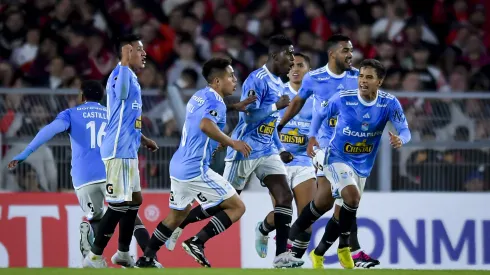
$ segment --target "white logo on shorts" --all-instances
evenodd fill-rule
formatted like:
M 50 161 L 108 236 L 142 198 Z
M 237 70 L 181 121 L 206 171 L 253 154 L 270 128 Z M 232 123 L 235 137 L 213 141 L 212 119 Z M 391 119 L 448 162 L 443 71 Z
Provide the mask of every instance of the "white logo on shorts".
M 147 220 L 151 222 L 154 222 L 158 220 L 159 218 L 160 212 L 158 207 L 152 204 L 146 207 L 144 211 L 144 215 Z

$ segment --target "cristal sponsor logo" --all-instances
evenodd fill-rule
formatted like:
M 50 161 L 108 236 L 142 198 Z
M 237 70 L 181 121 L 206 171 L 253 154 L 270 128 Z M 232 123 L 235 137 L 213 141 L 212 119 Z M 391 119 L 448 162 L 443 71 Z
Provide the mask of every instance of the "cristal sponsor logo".
M 287 132 L 287 134 L 282 133 L 280 134 L 280 138 L 281 142 L 290 144 L 305 145 L 306 143 L 306 139 L 305 135 L 303 135 L 299 134 L 299 129 L 297 128 L 293 130 Z
M 365 139 L 361 142 L 358 142 L 353 144 L 348 142 L 344 144 L 344 152 L 350 154 L 368 154 L 372 152 L 374 147 L 372 144 L 367 144 Z
M 258 132 L 261 134 L 268 135 L 272 136 L 275 128 L 276 126 L 276 119 L 266 124 L 261 124 L 258 129 Z

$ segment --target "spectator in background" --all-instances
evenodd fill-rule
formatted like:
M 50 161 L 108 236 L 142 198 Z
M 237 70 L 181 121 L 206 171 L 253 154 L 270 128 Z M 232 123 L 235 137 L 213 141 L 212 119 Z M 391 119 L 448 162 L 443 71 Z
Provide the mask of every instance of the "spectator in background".
M 471 34 L 465 44 L 463 51 L 463 55 L 462 59 L 471 65 L 471 69 L 472 73 L 476 73 L 479 69 L 486 65 L 490 63 L 490 57 L 487 53 L 487 51 L 484 46 L 480 38 L 475 34 Z
M 24 16 L 21 10 L 14 8 L 5 12 L 4 17 L 4 21 L 0 30 L 0 58 L 8 60 L 10 55 L 14 49 L 21 47 L 21 46 L 24 41 L 26 33 L 24 22 Z
M 61 85 L 63 81 L 62 75 L 63 77 L 64 61 L 61 57 L 54 57 L 56 58 L 52 59 L 50 64 L 47 70 L 48 70 L 49 74 L 49 87 L 52 89 L 56 89 L 61 86 Z
M 392 1 L 388 1 L 386 5 L 386 12 L 384 17 L 377 20 L 372 27 L 371 32 L 371 37 L 376 39 L 386 32 L 388 40 L 392 40 L 401 32 L 405 25 L 405 21 L 409 16 L 408 12 L 408 8 L 405 0 L 394 0 Z
M 181 31 L 189 34 L 192 38 L 195 44 L 197 49 L 197 53 L 200 57 L 200 58 L 204 60 L 208 60 L 211 56 L 211 48 L 210 41 L 201 34 L 201 23 L 199 19 L 195 14 L 189 12 L 184 15 L 182 22 Z
M 411 66 L 408 68 L 417 73 L 422 84 L 422 89 L 428 91 L 448 91 L 447 81 L 441 71 L 436 67 L 428 64 L 429 60 L 429 56 L 430 52 L 426 46 L 422 44 L 414 46 L 413 50 L 412 57 Z
M 24 73 L 28 71 L 38 52 L 40 41 L 40 33 L 39 29 L 28 29 L 26 37 L 26 42 L 20 47 L 14 49 L 10 58 L 11 63 L 17 68 L 19 68 Z
M 178 44 L 177 48 L 173 50 L 177 52 L 178 56 L 177 60 L 173 63 L 172 67 L 168 70 L 167 75 L 167 81 L 168 85 L 174 85 L 181 75 L 183 70 L 187 68 L 193 69 L 197 73 L 201 72 L 201 67 L 196 58 L 196 49 L 191 38 L 183 38 Z M 198 82 L 200 87 L 204 87 L 206 82 L 201 75 Z

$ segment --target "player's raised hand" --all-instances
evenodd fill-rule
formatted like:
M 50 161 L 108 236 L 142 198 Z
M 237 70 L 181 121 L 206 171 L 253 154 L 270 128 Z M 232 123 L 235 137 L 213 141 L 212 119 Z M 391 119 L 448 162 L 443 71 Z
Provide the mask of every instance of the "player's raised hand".
M 143 146 L 147 148 L 152 152 L 156 152 L 159 148 L 155 141 L 154 141 L 151 139 L 144 137 L 141 141 Z
M 14 169 L 19 163 L 19 161 L 17 160 L 12 160 L 12 161 L 8 163 L 8 169 Z
M 290 105 L 290 100 L 289 96 L 285 95 L 282 95 L 276 103 L 275 103 L 278 110 L 280 110 L 285 108 Z
M 287 163 L 286 164 L 291 162 L 294 158 L 294 157 L 290 152 L 284 151 L 280 153 L 280 156 L 283 163 Z
M 307 153 L 311 158 L 315 157 L 316 154 L 314 149 L 315 145 L 317 147 L 319 147 L 319 145 L 315 137 L 311 137 L 308 142 L 307 149 Z
M 396 149 L 401 148 L 403 144 L 402 141 L 399 136 L 394 134 L 391 132 L 389 132 L 390 142 L 391 146 Z
M 257 96 L 256 95 L 252 95 L 250 96 L 244 100 L 239 102 L 235 104 L 234 105 L 234 109 L 241 112 L 245 112 L 248 105 L 252 104 L 253 103 L 257 100 Z
M 129 64 L 131 57 L 133 49 L 133 47 L 129 44 L 127 44 L 123 46 L 121 50 L 121 65 L 124 66 L 129 66 Z
M 246 142 L 237 140 L 234 140 L 233 143 L 232 148 L 237 151 L 243 154 L 244 157 L 248 158 L 252 149 Z

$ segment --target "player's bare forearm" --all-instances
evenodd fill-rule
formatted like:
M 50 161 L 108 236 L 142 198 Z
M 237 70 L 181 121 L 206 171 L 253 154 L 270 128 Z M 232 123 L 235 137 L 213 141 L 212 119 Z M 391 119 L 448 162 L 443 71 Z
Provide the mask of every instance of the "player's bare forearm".
M 296 116 L 303 107 L 306 101 L 300 97 L 296 95 L 287 108 L 283 116 L 279 125 L 282 126 L 279 128 L 281 128 L 287 124 L 294 116 Z
M 215 123 L 209 119 L 205 118 L 203 118 L 200 123 L 200 127 L 201 131 L 205 133 L 208 137 L 218 142 L 223 146 L 232 146 L 233 142 L 233 141 L 230 137 L 223 133 Z

